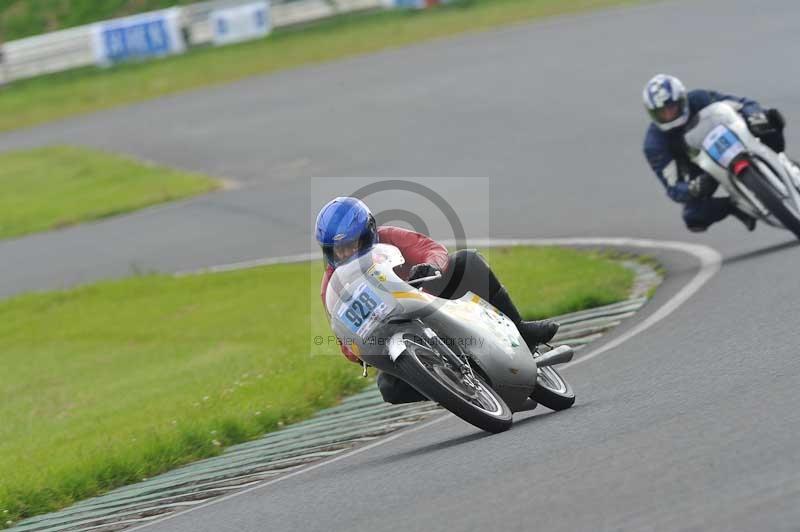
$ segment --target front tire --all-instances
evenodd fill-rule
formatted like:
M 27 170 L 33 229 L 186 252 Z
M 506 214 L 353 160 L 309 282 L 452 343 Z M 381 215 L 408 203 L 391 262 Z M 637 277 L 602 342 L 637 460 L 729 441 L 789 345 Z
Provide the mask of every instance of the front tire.
M 473 379 L 465 379 L 458 368 L 454 367 L 448 357 L 440 352 L 441 347 L 416 334 L 408 333 L 403 335 L 406 342 L 406 349 L 396 361 L 396 365 L 401 369 L 407 382 L 431 400 L 436 402 L 465 421 L 487 432 L 498 433 L 508 430 L 513 423 L 511 411 L 503 400 L 479 375 L 475 374 Z
M 747 169 L 741 174 L 739 178 L 742 184 L 749 189 L 768 210 L 773 215 L 779 220 L 784 227 L 793 232 L 798 239 L 800 239 L 800 213 L 796 213 L 786 205 L 786 200 L 752 167 Z

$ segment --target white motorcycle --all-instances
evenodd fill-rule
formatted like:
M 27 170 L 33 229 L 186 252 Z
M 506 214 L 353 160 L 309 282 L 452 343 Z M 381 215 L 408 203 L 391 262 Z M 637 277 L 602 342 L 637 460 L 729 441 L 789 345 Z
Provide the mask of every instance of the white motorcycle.
M 512 321 L 471 291 L 455 301 L 437 298 L 412 286 L 438 277 L 424 278 L 407 283 L 395 274 L 394 269 L 405 261 L 397 247 L 378 243 L 368 253 L 336 268 L 328 286 L 326 303 L 335 335 L 367 364 L 404 380 L 424 395 L 476 427 L 495 433 L 506 430 L 512 426 L 512 413 L 529 406 L 529 398 L 554 410 L 562 410 L 574 405 L 575 396 L 570 386 L 552 366 L 570 361 L 574 352 L 568 345 L 542 353 L 530 351 Z
M 742 211 L 773 226 L 790 230 L 800 239 L 800 168 L 782 153 L 777 154 L 750 132 L 745 121 L 732 103 L 723 101 L 712 104 L 701 110 L 695 123 L 690 125 L 684 136 L 691 160 L 722 185 L 727 191 L 735 205 Z

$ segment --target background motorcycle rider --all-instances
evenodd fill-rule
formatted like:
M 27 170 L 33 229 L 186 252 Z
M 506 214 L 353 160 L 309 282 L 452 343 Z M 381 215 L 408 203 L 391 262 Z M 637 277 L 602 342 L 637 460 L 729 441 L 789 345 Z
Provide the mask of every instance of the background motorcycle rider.
M 648 81 L 643 90 L 643 101 L 652 121 L 647 130 L 644 142 L 644 154 L 650 166 L 665 187 L 670 198 L 684 205 L 682 218 L 691 232 L 704 232 L 710 225 L 732 214 L 742 221 L 751 232 L 755 228 L 756 220 L 735 207 L 728 197 L 713 197 L 719 183 L 690 161 L 684 139 L 685 129 L 702 109 L 715 102 L 724 101 L 732 102 L 747 122 L 750 131 L 764 143 L 779 154 L 785 150 L 783 131 L 785 123 L 779 111 L 775 109 L 763 110 L 756 101 L 702 89 L 687 92 L 681 81 L 674 76 L 659 74 Z
M 317 216 L 315 236 L 322 249 L 326 264 L 321 286 L 321 296 L 324 307 L 329 280 L 335 268 L 353 258 L 369 251 L 378 242 L 392 245 L 398 248 L 406 262 L 394 270 L 403 280 L 411 280 L 429 277 L 440 271 L 443 277 L 425 283 L 425 292 L 447 299 L 456 299 L 471 291 L 492 304 L 514 322 L 530 349 L 553 338 L 558 329 L 558 324 L 552 321 L 523 321 L 508 292 L 499 281 L 483 257 L 474 250 L 461 250 L 449 255 L 445 246 L 422 234 L 399 227 L 385 226 L 378 227 L 370 210 L 361 200 L 349 197 L 338 197 L 325 205 Z M 402 380 L 384 373 L 379 373 L 377 383 L 384 400 L 394 404 L 427 400 L 424 396 Z M 351 361 L 360 362 L 357 356 L 342 344 L 342 352 Z

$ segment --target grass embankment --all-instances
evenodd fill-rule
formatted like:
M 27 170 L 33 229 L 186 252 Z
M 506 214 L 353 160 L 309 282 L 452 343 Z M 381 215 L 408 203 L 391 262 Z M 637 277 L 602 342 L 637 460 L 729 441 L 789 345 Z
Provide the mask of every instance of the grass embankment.
M 227 47 L 196 49 L 185 55 L 151 62 L 118 66 L 109 70 L 88 68 L 17 82 L 0 91 L 0 131 L 26 126 L 208 85 L 226 82 L 254 75 L 408 44 L 467 31 L 480 30 L 532 19 L 608 6 L 635 3 L 640 0 L 463 0 L 452 4 L 421 12 L 390 11 L 345 15 L 317 23 L 306 28 L 277 30 L 265 39 Z
M 219 187 L 218 182 L 205 176 L 138 162 L 117 155 L 81 148 L 59 146 L 0 154 L 0 238 L 7 238 L 62 227 L 132 211 L 147 206 L 209 191 Z
M 217 454 L 223 446 L 240 442 L 304 417 L 365 385 L 358 368 L 342 358 L 335 346 L 313 346 L 313 336 L 330 334 L 318 296 L 320 263 L 270 266 L 243 271 L 183 277 L 143 276 L 51 293 L 29 294 L 0 302 L 0 351 L 3 363 L 0 388 L 0 522 L 53 510 L 119 485 L 133 482 L 192 460 Z M 552 248 L 517 248 L 486 253 L 527 317 L 547 316 L 625 298 L 632 283 L 632 272 L 598 254 Z

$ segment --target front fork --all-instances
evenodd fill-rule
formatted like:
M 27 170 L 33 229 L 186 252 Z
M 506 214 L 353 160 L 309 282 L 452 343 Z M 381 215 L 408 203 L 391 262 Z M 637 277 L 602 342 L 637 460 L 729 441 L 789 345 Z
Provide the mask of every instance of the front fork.
M 431 329 L 423 324 L 421 324 L 425 335 L 429 342 L 436 343 L 439 348 L 439 352 L 449 362 L 460 369 L 462 375 L 468 383 L 474 387 L 477 380 L 473 370 L 469 362 L 469 358 L 463 352 L 460 356 L 456 353 Z
M 788 156 L 784 153 L 779 153 L 778 158 L 779 162 L 783 165 L 787 172 L 791 177 L 794 182 L 796 188 L 800 189 L 800 167 L 788 158 Z
M 784 167 L 786 176 L 788 176 L 784 183 L 788 190 L 791 198 L 794 203 L 798 213 L 800 213 L 800 169 L 787 157 L 785 153 L 780 153 L 778 156 L 779 161 Z
M 784 153 L 780 153 L 777 158 L 785 171 L 781 172 L 772 168 L 756 156 L 747 157 L 751 170 L 756 172 L 764 179 L 771 182 L 771 186 L 781 193 L 780 188 L 775 186 L 779 184 L 786 189 L 788 196 L 798 213 L 800 213 L 800 170 L 788 158 Z M 735 171 L 729 169 L 729 180 L 731 184 L 746 201 L 760 219 L 766 220 L 773 225 L 769 220 L 774 218 L 771 214 L 747 187 L 740 185 Z M 764 165 L 771 176 L 765 174 Z

